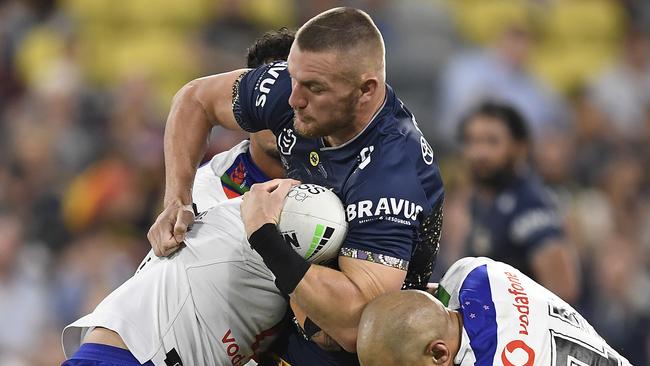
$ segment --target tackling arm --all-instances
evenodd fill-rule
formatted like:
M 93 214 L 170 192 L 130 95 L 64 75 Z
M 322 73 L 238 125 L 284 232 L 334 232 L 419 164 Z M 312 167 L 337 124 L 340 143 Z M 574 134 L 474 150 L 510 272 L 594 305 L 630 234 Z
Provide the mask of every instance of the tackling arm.
M 259 253 L 268 267 L 276 275 L 276 284 L 281 291 L 289 296 L 324 332 L 328 334 L 347 351 L 354 352 L 356 348 L 357 329 L 362 311 L 366 304 L 376 297 L 386 292 L 399 290 L 406 276 L 406 271 L 362 260 L 345 257 L 339 257 L 340 272 L 323 266 L 310 264 L 287 245 L 275 226 L 278 222 L 285 198 L 292 185 L 299 183 L 289 179 L 276 179 L 268 182 L 254 185 L 243 196 L 241 207 L 241 215 L 251 247 Z
M 348 352 L 355 352 L 356 346 L 357 330 L 361 314 L 366 304 L 381 294 L 391 291 L 396 291 L 400 289 L 407 273 L 402 270 L 362 260 L 345 257 L 339 257 L 340 272 L 323 266 L 312 265 L 291 295 L 291 299 L 319 326 Z
M 182 207 L 192 203 L 191 188 L 197 168 L 206 150 L 209 134 L 213 126 L 218 125 L 230 129 L 241 129 L 234 118 L 232 107 L 233 86 L 237 80 L 246 70 L 237 70 L 230 72 L 206 77 L 193 80 L 180 89 L 173 99 L 171 108 L 165 128 L 164 149 L 166 173 L 165 178 L 166 182 L 164 200 L 164 210 L 149 231 L 148 237 L 157 256 L 168 255 L 175 251 L 183 240 L 187 227 L 193 220 L 193 215 Z

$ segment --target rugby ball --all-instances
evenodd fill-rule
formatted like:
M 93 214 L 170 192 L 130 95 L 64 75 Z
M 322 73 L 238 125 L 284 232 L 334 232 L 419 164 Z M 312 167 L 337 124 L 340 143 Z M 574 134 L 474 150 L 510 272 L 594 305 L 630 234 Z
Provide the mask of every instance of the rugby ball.
M 343 205 L 335 193 L 324 187 L 313 184 L 302 184 L 294 187 L 288 192 L 278 224 L 278 228 L 286 242 L 305 259 L 313 263 L 322 263 L 337 257 L 340 247 L 346 237 L 347 225 Z

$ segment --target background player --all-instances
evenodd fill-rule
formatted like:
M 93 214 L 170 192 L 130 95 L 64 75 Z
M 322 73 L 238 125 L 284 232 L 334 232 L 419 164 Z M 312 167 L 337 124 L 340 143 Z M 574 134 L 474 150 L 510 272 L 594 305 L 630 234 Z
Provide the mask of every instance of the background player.
M 345 203 L 350 228 L 339 258 L 340 272 L 320 266 L 313 266 L 287 252 L 285 242 L 263 235 L 263 242 L 276 244 L 256 246 L 276 276 L 279 288 L 299 305 L 310 319 L 304 321 L 307 335 L 291 334 L 285 360 L 296 365 L 356 363 L 356 356 L 344 353 L 328 354 L 307 340 L 319 326 L 347 351 L 355 350 L 358 320 L 365 303 L 383 292 L 399 289 L 403 284 L 424 288 L 431 272 L 431 262 L 437 250 L 442 220 L 441 212 L 443 196 L 442 183 L 432 149 L 418 128 L 413 116 L 385 82 L 385 52 L 382 36 L 368 15 L 356 9 L 338 8 L 319 14 L 300 28 L 286 63 L 276 63 L 250 71 L 240 70 L 191 81 L 177 94 L 169 115 L 165 136 L 166 179 L 165 209 L 148 235 L 157 254 L 169 254 L 178 247 L 184 227 L 192 218 L 182 216 L 182 207 L 190 203 L 190 187 L 210 129 L 216 124 L 229 128 L 255 131 L 270 129 L 276 136 L 287 176 L 306 182 L 330 186 Z M 270 228 L 268 235 L 278 235 Z
M 452 265 L 443 278 L 438 289 L 437 299 L 428 293 L 420 291 L 403 291 L 384 295 L 367 306 L 362 316 L 358 341 L 358 353 L 362 366 L 410 365 L 508 365 L 602 365 L 612 366 L 631 365 L 628 361 L 608 346 L 583 317 L 564 301 L 511 266 L 485 258 L 464 258 Z
M 483 256 L 507 263 L 517 268 L 570 303 L 577 301 L 579 285 L 579 265 L 576 254 L 565 236 L 562 217 L 553 201 L 549 190 L 543 186 L 528 164 L 528 154 L 530 141 L 528 125 L 519 112 L 509 105 L 493 102 L 485 102 L 470 112 L 460 126 L 460 136 L 464 157 L 468 164 L 474 189 L 470 203 L 471 229 L 467 236 L 465 254 L 471 256 Z

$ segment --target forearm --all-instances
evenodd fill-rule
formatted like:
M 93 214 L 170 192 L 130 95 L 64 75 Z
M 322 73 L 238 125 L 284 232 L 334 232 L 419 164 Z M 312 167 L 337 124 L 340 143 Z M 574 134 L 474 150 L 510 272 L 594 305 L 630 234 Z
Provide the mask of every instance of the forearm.
M 171 204 L 181 204 L 186 205 L 192 203 L 191 189 L 196 169 L 206 151 L 208 138 L 212 126 L 202 105 L 196 99 L 196 93 L 195 86 L 191 83 L 181 89 L 175 97 L 166 123 L 164 140 L 165 170 L 166 183 L 164 201 L 165 207 Z
M 360 290 L 345 273 L 321 266 L 312 265 L 291 295 L 292 299 L 298 304 L 308 317 L 329 335 L 347 351 L 354 351 L 359 320 L 364 307 L 372 298 Z
M 232 110 L 232 99 L 233 88 L 239 77 L 247 70 L 236 70 L 231 72 L 215 75 L 193 80 L 187 84 L 178 92 L 174 98 L 165 129 L 164 148 L 166 172 L 166 182 L 164 203 L 166 208 L 171 203 L 187 205 L 191 203 L 191 189 L 196 170 L 205 153 L 211 128 L 216 125 L 233 130 L 241 130 L 235 119 Z
M 345 349 L 352 352 L 356 347 L 357 328 L 362 310 L 369 301 L 386 292 L 400 289 L 407 273 L 402 269 L 353 258 L 339 257 L 340 272 L 323 266 L 310 264 L 287 244 L 275 225 L 288 188 L 282 186 L 283 182 L 270 184 L 255 185 L 243 196 L 242 207 L 242 217 L 251 247 L 260 254 L 266 265 L 275 276 L 275 284 L 282 293 L 291 297 L 310 319 Z M 277 214 L 265 210 L 277 210 Z
M 558 242 L 547 243 L 546 245 L 535 254 L 532 260 L 533 271 L 537 281 L 542 285 L 569 303 L 575 303 L 579 295 L 579 264 L 576 255 L 568 243 Z

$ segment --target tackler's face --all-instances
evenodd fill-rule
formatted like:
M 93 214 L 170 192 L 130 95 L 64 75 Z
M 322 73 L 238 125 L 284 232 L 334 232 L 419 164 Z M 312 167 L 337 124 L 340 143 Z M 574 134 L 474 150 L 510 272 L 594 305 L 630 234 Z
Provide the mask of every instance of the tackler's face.
M 291 76 L 292 90 L 289 103 L 294 110 L 294 128 L 300 134 L 306 137 L 312 138 L 329 136 L 352 125 L 356 115 L 360 93 L 351 81 L 348 72 L 349 68 L 341 62 L 341 57 L 334 51 L 317 52 L 301 51 L 295 41 L 288 56 L 288 68 Z

